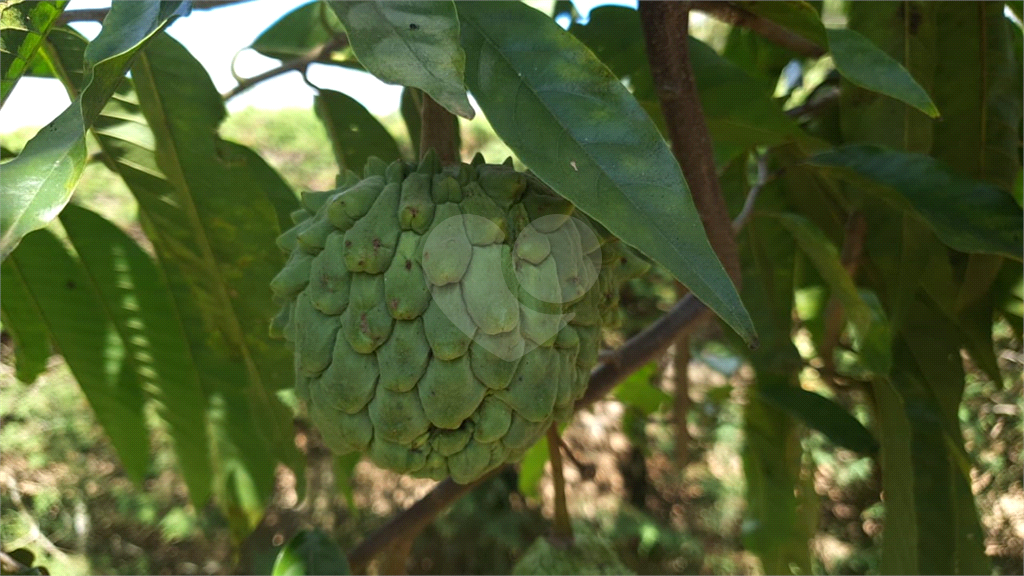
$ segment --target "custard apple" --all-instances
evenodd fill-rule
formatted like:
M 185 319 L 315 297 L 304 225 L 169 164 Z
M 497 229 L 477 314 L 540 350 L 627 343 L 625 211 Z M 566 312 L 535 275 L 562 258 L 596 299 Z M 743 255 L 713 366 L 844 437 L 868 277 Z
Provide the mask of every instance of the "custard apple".
M 469 483 L 505 462 L 518 460 L 554 421 L 565 421 L 587 386 L 590 371 L 597 360 L 602 326 L 617 322 L 618 281 L 647 269 L 644 261 L 533 176 L 515 171 L 510 165 L 486 165 L 479 156 L 472 162 L 442 169 L 431 153 L 419 165 L 369 159 L 362 178 L 348 171 L 335 191 L 303 193 L 301 209 L 292 214 L 296 225 L 280 236 L 278 244 L 290 257 L 270 285 L 282 309 L 271 325 L 271 333 L 285 338 L 294 348 L 296 391 L 329 447 L 339 453 L 362 451 L 377 465 L 403 474 Z

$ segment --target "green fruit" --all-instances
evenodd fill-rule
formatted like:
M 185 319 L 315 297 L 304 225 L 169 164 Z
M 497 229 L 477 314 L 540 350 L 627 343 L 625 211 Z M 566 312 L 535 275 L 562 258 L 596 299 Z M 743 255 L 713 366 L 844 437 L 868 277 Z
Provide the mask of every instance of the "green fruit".
M 288 340 L 295 353 L 296 391 L 329 446 L 337 452 L 361 451 L 378 465 L 402 473 L 469 483 L 504 463 L 520 458 L 554 422 L 568 419 L 587 386 L 590 371 L 597 360 L 603 321 L 615 319 L 620 267 L 635 275 L 646 263 L 531 175 L 515 172 L 510 165 L 487 165 L 481 160 L 442 169 L 430 153 L 419 165 L 368 160 L 362 178 L 350 172 L 341 177 L 336 191 L 304 193 L 295 227 L 283 233 L 277 243 L 290 257 L 270 285 L 281 310 L 272 323 L 271 332 Z

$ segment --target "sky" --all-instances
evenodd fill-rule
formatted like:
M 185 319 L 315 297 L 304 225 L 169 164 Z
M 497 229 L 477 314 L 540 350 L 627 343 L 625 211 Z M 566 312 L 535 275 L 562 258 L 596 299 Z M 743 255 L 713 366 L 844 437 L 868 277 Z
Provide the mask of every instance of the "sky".
M 260 33 L 283 16 L 309 0 L 251 0 L 246 2 L 208 10 L 195 10 L 187 17 L 178 19 L 168 29 L 168 33 L 185 46 L 200 62 L 210 75 L 218 91 L 225 93 L 237 84 L 231 73 L 233 58 L 235 73 L 241 77 L 250 77 L 277 66 L 279 61 L 267 58 L 247 48 Z M 69 105 L 69 99 L 60 83 L 52 79 L 22 78 L 0 110 L 0 133 L 9 132 L 23 126 L 41 127 L 53 119 Z M 384 116 L 398 109 L 401 87 L 387 85 L 368 74 L 336 66 L 314 65 L 309 68 L 309 80 L 318 86 L 342 92 L 358 100 L 374 115 Z M 227 102 L 229 112 L 247 108 L 270 109 L 311 107 L 315 93 L 303 80 L 299 72 L 290 72 L 263 82 Z M 594 6 L 612 3 L 636 7 L 636 0 L 577 0 L 573 3 L 584 18 Z M 111 1 L 87 0 L 70 0 L 67 10 L 109 7 Z M 100 32 L 101 24 L 93 22 L 80 22 L 72 25 L 91 40 Z M 553 3 L 549 0 L 537 0 L 528 2 L 535 7 L 549 10 Z

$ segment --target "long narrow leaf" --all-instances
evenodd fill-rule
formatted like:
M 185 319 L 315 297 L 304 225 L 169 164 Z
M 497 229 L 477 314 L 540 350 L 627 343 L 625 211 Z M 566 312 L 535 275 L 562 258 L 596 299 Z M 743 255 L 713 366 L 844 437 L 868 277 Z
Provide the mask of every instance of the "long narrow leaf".
M 11 335 L 14 347 L 16 376 L 22 382 L 31 383 L 44 371 L 51 353 L 50 342 L 44 319 L 33 302 L 29 289 L 20 277 L 6 271 L 0 275 L 0 316 L 5 330 Z
M 159 403 L 161 417 L 168 422 L 176 454 L 192 499 L 197 508 L 202 507 L 209 495 L 212 473 L 206 422 L 206 396 L 201 388 L 196 368 L 191 362 L 185 338 L 168 290 L 161 280 L 153 261 L 132 239 L 110 222 L 91 211 L 71 204 L 62 211 L 60 219 L 100 300 L 103 309 L 125 345 L 127 364 L 147 393 Z
M 85 137 L 87 131 L 131 64 L 133 56 L 175 17 L 187 13 L 191 6 L 190 2 L 162 1 L 157 2 L 115 2 L 104 22 L 104 28 L 86 50 L 85 56 L 88 72 L 81 95 L 59 116 L 28 142 L 20 155 L 5 165 L 3 194 L 0 198 L 0 259 L 6 258 L 26 233 L 44 226 L 57 215 L 70 198 L 87 161 Z
M 1017 260 L 1022 258 L 1021 247 L 1024 236 L 1022 229 L 1022 211 L 1010 195 L 994 186 L 956 174 L 935 159 L 925 155 L 901 152 L 868 145 L 850 145 L 814 156 L 810 161 L 814 165 L 835 169 L 843 176 L 854 176 L 857 183 L 872 183 L 867 188 L 902 208 L 911 210 L 928 224 L 945 244 L 960 251 L 998 254 Z
M 875 45 L 868 39 L 856 31 L 848 29 L 828 29 L 827 34 L 830 50 L 837 69 L 849 81 L 859 86 L 894 98 L 916 108 L 934 118 L 939 117 L 939 110 L 928 94 L 901 64 Z
M 27 288 L 34 307 L 46 323 L 49 332 L 83 391 L 99 422 L 110 439 L 129 477 L 140 483 L 149 465 L 149 437 L 142 415 L 143 395 L 136 373 L 132 370 L 124 344 L 105 312 L 84 269 L 65 249 L 49 230 L 40 230 L 26 237 L 17 250 L 3 263 L 0 276 L 12 275 Z
M 6 2 L 0 9 L 0 107 L 6 101 L 17 82 L 26 71 L 40 45 L 67 4 L 66 0 L 32 2 L 22 1 Z
M 202 327 L 216 352 L 211 358 L 198 358 L 199 365 L 226 357 L 243 370 L 245 385 L 233 378 L 218 388 L 224 397 L 232 397 L 225 422 L 248 432 L 249 453 L 261 444 L 302 477 L 302 463 L 292 440 L 291 412 L 277 398 L 276 391 L 292 386 L 294 376 L 290 352 L 280 343 L 269 339 L 268 326 L 275 311 L 268 284 L 284 262 L 274 241 L 279 232 L 282 181 L 256 156 L 240 146 L 220 140 L 215 131 L 226 113 L 223 102 L 203 68 L 180 44 L 165 36 L 157 39 L 141 54 L 131 72 L 138 95 L 138 106 L 149 125 L 129 123 L 119 125 L 120 141 L 110 144 L 124 146 L 127 153 L 148 155 L 139 166 L 152 166 L 154 148 L 158 169 L 150 174 L 133 172 L 133 190 L 159 243 L 158 251 L 171 281 L 185 283 L 188 288 L 172 286 L 177 294 L 186 289 L 201 317 L 191 331 Z M 259 489 L 259 499 L 266 499 L 267 468 L 245 470 Z M 237 420 L 237 398 L 246 398 L 249 421 Z M 156 145 L 148 150 L 130 147 L 141 137 Z M 269 461 L 251 453 L 253 464 Z M 123 159 L 124 168 L 133 166 L 132 157 Z M 224 373 L 239 375 L 234 367 Z
M 469 3 L 459 3 L 463 45 L 468 55 L 467 82 L 495 130 L 515 153 L 545 182 L 629 244 L 660 262 L 747 341 L 756 341 L 753 325 L 727 274 L 711 248 L 678 164 L 647 114 L 612 73 L 585 46 L 543 14 L 520 3 Z M 537 54 L 545 54 L 545 66 L 537 66 Z
M 763 400 L 802 421 L 809 427 L 820 432 L 838 445 L 863 454 L 875 454 L 879 446 L 872 434 L 857 420 L 837 404 L 818 394 L 793 386 L 759 386 L 757 392 Z
M 342 93 L 329 90 L 321 89 L 314 101 L 314 107 L 330 138 L 340 170 L 352 170 L 360 173 L 368 157 L 373 156 L 384 159 L 397 159 L 400 155 L 397 145 L 391 135 L 384 126 L 357 101 Z

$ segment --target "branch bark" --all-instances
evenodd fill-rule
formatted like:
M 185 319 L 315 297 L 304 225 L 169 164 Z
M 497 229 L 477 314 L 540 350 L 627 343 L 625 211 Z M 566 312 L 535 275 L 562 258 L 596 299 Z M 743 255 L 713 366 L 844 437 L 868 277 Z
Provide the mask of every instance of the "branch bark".
M 745 27 L 774 43 L 791 50 L 803 56 L 814 58 L 820 57 L 825 53 L 825 49 L 812 41 L 792 32 L 770 20 L 758 16 L 729 2 L 717 1 L 694 1 L 692 7 L 719 20 L 735 26 Z
M 448 165 L 458 163 L 461 159 L 458 141 L 458 122 L 456 117 L 434 101 L 426 92 L 422 92 L 420 143 L 419 147 L 421 159 L 429 149 L 434 149 L 442 165 Z
M 651 72 L 666 122 L 673 153 L 682 169 L 711 245 L 738 289 L 740 284 L 739 258 L 728 212 L 718 181 L 710 135 L 702 110 L 689 58 L 688 29 L 690 2 L 643 1 L 638 4 Z
M 331 53 L 346 46 L 348 41 L 346 36 L 340 35 L 327 42 L 323 45 L 310 51 L 310 52 L 250 78 L 241 80 L 238 85 L 221 96 L 226 101 L 253 87 L 259 83 L 288 72 L 293 71 L 305 72 L 309 65 L 318 62 L 328 61 Z

